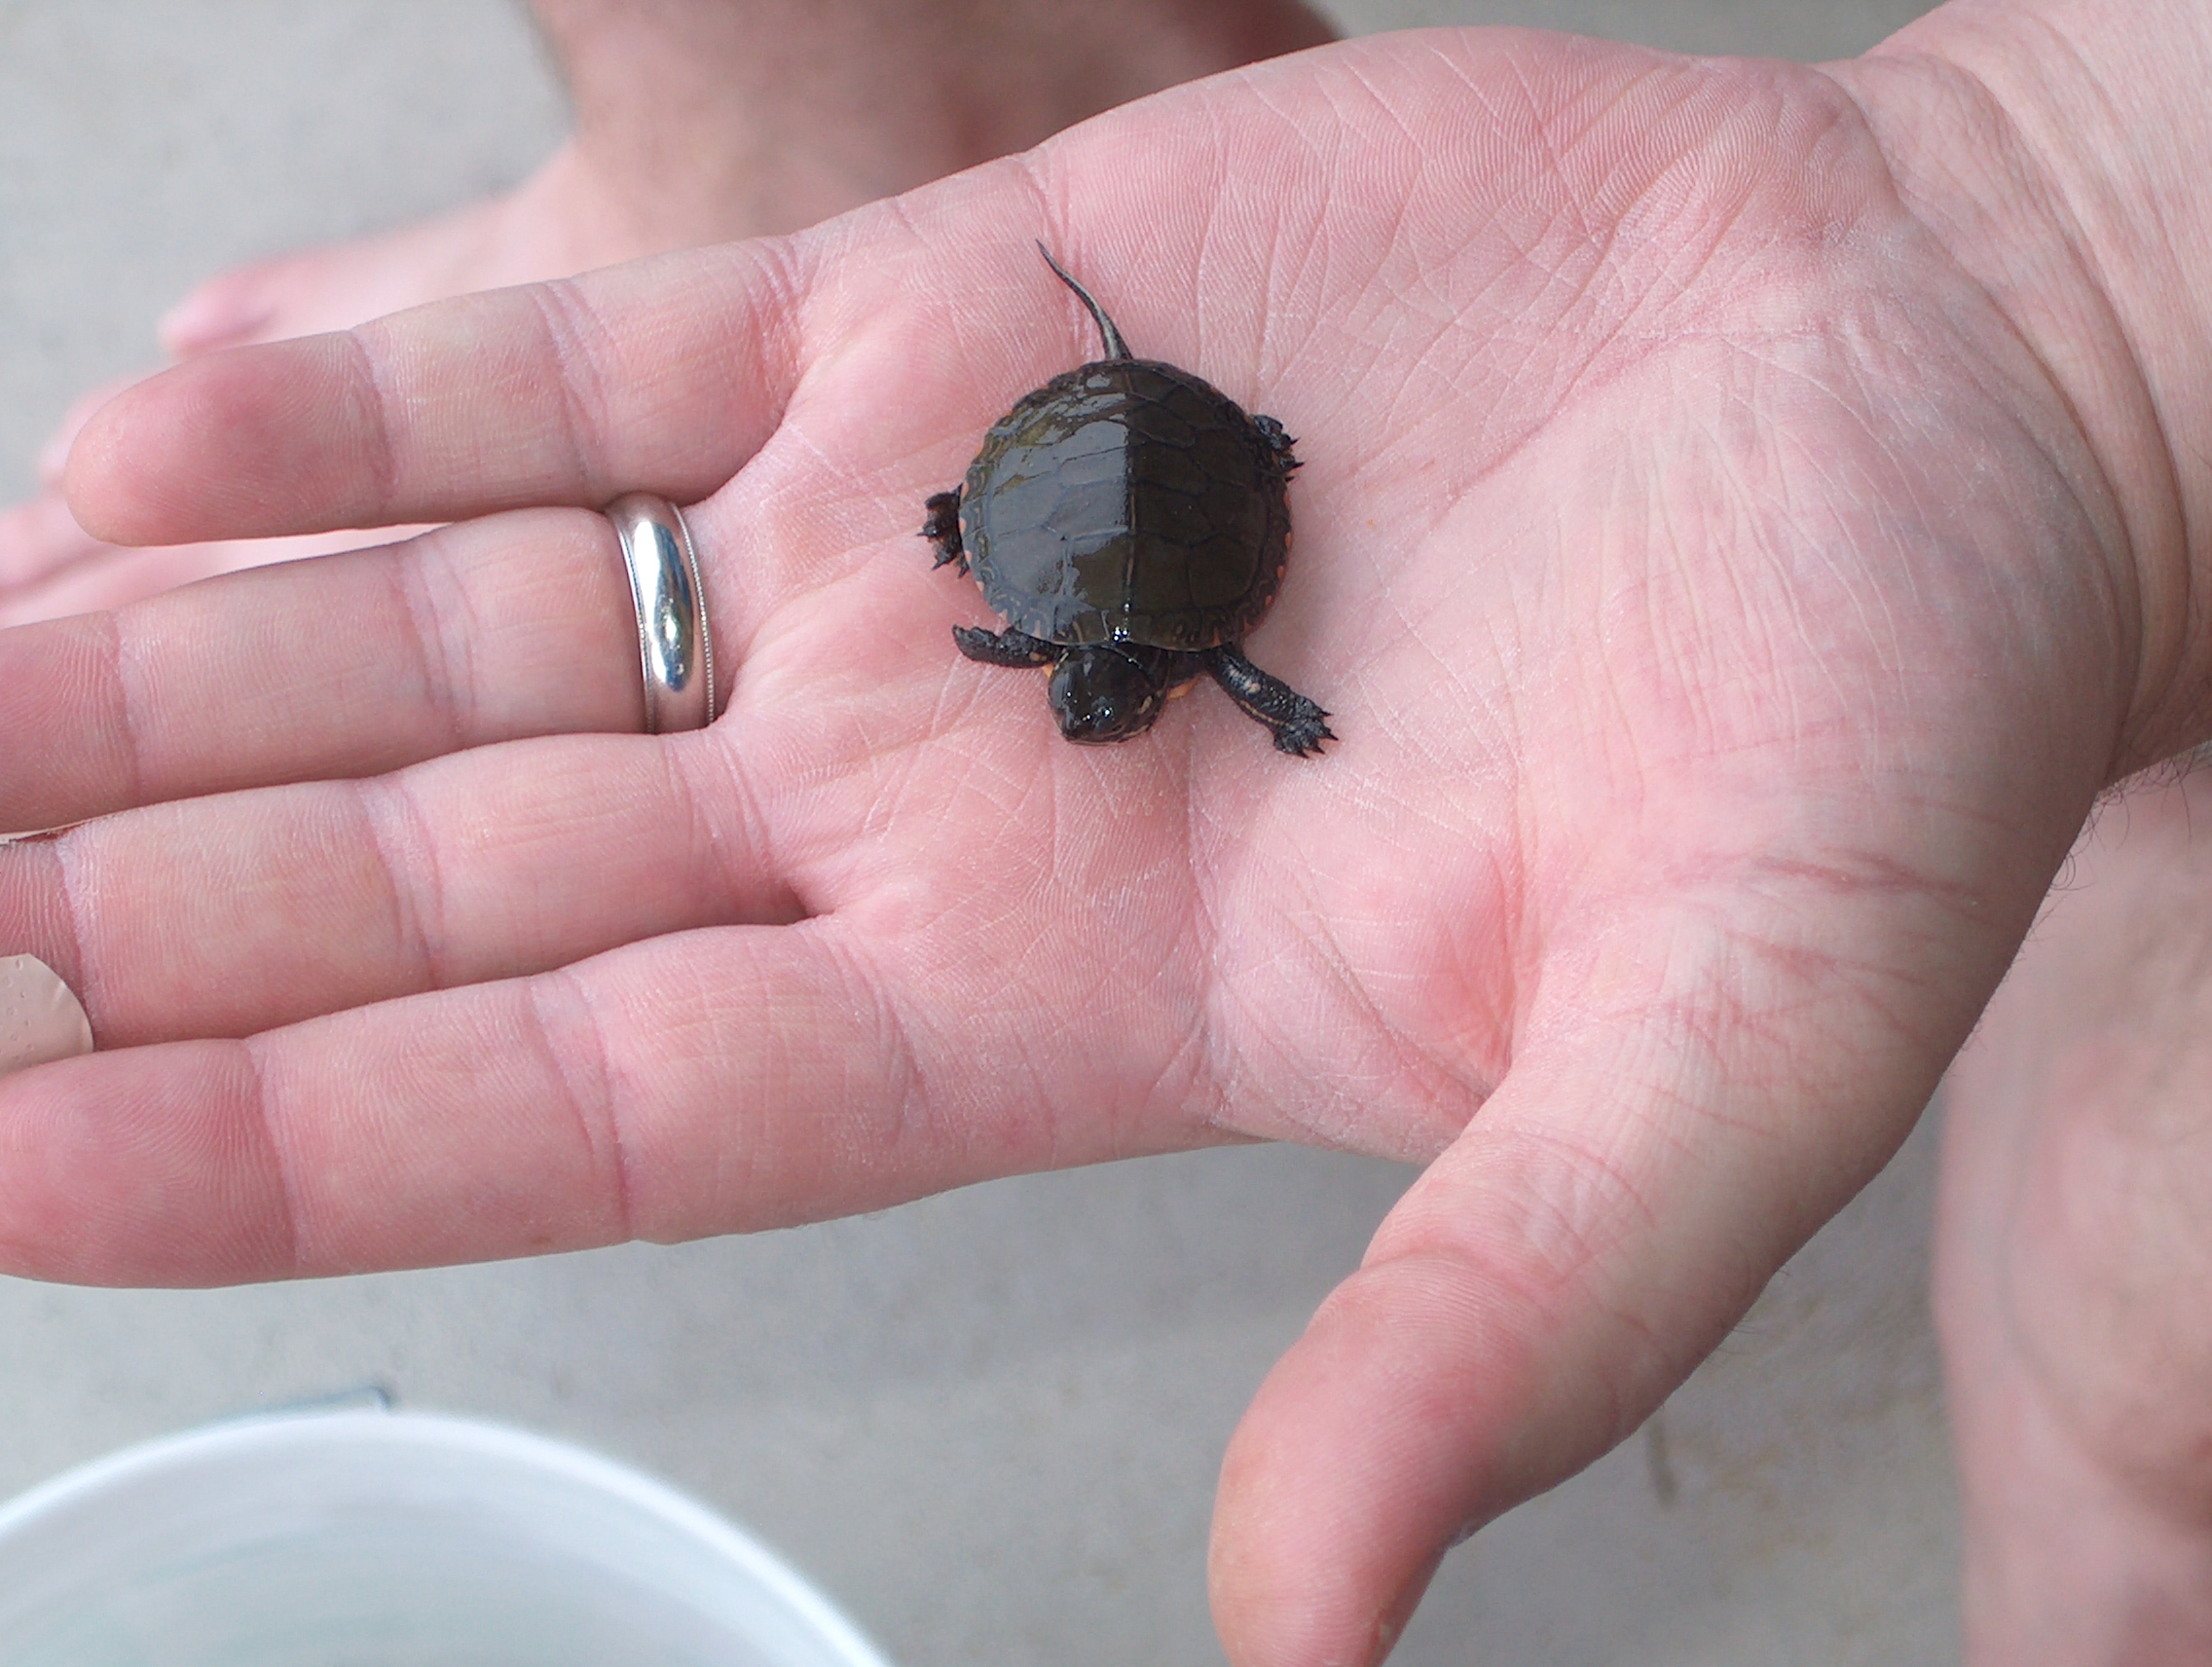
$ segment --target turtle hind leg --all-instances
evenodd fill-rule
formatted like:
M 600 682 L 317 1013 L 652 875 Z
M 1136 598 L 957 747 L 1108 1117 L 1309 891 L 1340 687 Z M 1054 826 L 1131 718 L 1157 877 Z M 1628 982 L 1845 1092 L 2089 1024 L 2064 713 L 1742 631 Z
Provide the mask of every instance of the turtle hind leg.
M 1251 420 L 1255 428 L 1272 453 L 1283 476 L 1303 465 L 1294 453 L 1295 440 L 1288 433 L 1278 419 L 1263 414 L 1255 414 Z
M 926 520 L 920 536 L 931 541 L 936 551 L 933 566 L 940 568 L 948 564 L 957 564 L 960 573 L 968 573 L 969 565 L 964 548 L 959 520 L 961 488 L 932 495 L 925 502 Z
M 951 631 L 962 654 L 980 663 L 1013 668 L 1029 668 L 1053 664 L 1063 651 L 1059 647 L 1012 628 L 996 633 L 966 626 L 954 626 Z
M 1323 743 L 1337 739 L 1324 721 L 1330 715 L 1315 703 L 1295 691 L 1282 682 L 1259 669 L 1235 645 L 1224 645 L 1201 652 L 1198 658 L 1242 711 L 1271 729 L 1276 749 L 1299 758 L 1318 753 Z

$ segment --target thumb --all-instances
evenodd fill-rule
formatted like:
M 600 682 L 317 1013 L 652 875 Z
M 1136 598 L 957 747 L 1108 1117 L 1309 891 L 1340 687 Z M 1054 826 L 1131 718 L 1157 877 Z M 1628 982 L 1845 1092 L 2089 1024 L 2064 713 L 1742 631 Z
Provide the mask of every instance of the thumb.
M 1264 1384 L 1225 1456 L 1209 1566 L 1216 1621 L 1238 1667 L 1366 1667 L 1388 1653 L 1447 1548 L 1479 1526 L 1570 1475 L 1634 1431 L 1748 1308 L 1776 1268 L 1882 1166 L 1911 1127 L 1979 998 L 1908 1036 L 1872 1002 L 1830 1002 L 1811 1021 L 1804 994 L 1748 975 L 1740 947 L 1695 956 L 1706 998 L 1647 997 L 1641 1014 L 1594 1018 L 1591 1007 L 1525 1036 L 1505 1081 L 1382 1225 L 1360 1270 L 1336 1290 Z M 1662 983 L 1683 971 L 1681 921 L 1658 959 Z M 1747 988 L 1763 991 L 1759 1013 L 1744 1011 Z

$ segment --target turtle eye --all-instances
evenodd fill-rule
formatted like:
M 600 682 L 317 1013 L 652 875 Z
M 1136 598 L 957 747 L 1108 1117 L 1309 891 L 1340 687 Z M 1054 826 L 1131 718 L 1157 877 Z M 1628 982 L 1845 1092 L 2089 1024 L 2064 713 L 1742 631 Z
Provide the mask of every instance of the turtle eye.
M 1088 648 L 1073 649 L 1061 657 L 1051 677 L 1049 698 L 1064 737 L 1078 743 L 1105 743 L 1130 738 L 1149 729 L 1161 710 L 1164 691 L 1149 667 L 1112 648 Z

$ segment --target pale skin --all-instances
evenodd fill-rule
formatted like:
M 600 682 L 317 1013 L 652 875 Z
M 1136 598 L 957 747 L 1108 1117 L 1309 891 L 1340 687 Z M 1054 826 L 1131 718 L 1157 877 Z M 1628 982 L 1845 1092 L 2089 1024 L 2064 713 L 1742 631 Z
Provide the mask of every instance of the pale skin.
M 2156 1667 L 2212 1657 L 2212 1329 L 2203 1296 L 2212 1268 L 2212 1118 L 2207 1117 L 2212 1032 L 2212 773 L 2157 774 L 2103 809 L 1950 1083 L 1937 1299 L 1968 1517 L 1965 1603 L 1976 1667 L 2074 1667 L 2086 1663 Z
M 1353 42 L 1218 78 L 1112 113 L 1038 149 L 806 232 L 425 310 L 347 334 L 200 358 L 119 399 L 84 430 L 67 480 L 88 526 L 118 543 L 451 520 L 425 537 L 0 636 L 0 826 L 101 820 L 0 856 L 0 939 L 51 961 L 83 995 L 104 1052 L 0 1080 L 0 1256 L 32 1276 L 147 1282 L 263 1278 L 722 1232 L 872 1207 L 981 1176 L 1248 1136 L 1296 1138 L 1428 1162 L 1366 1258 L 1264 1385 L 1225 1462 L 1212 1562 L 1217 1621 L 1239 1667 L 1368 1662 L 1386 1650 L 1447 1542 L 1571 1472 L 1632 1429 L 1738 1317 L 1770 1274 L 1892 1152 L 1992 992 L 2097 793 L 2209 735 L 2207 333 L 2196 287 L 2212 239 L 2194 201 L 2212 42 L 2194 4 L 1956 1 L 1871 56 L 1823 72 L 1485 31 Z M 981 621 L 974 590 L 929 568 L 918 514 L 1011 398 L 1085 353 L 1088 324 L 1034 257 L 1034 237 L 1065 256 L 1142 350 L 1193 365 L 1300 436 L 1294 570 L 1253 650 L 1330 707 L 1343 743 L 1320 761 L 1280 759 L 1226 702 L 1181 701 L 1141 743 L 1065 746 L 1021 680 L 961 660 L 946 627 Z M 628 602 L 598 502 L 641 486 L 691 502 L 725 665 L 725 719 L 704 735 L 639 737 Z M 2089 1452 L 2108 1495 L 2142 1467 Z

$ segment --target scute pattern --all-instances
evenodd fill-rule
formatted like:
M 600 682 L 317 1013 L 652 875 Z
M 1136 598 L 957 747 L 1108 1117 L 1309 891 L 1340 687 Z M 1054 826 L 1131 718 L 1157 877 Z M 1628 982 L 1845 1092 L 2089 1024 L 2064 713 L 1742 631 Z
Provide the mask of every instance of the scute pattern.
M 1018 630 L 1060 646 L 1130 642 L 1176 649 L 1201 649 L 1239 640 L 1265 614 L 1279 586 L 1287 554 L 1289 524 L 1284 458 L 1238 405 L 1191 373 L 1159 361 L 1099 361 L 1064 374 L 1021 399 L 989 432 L 967 476 L 961 505 L 961 537 L 987 603 Z

